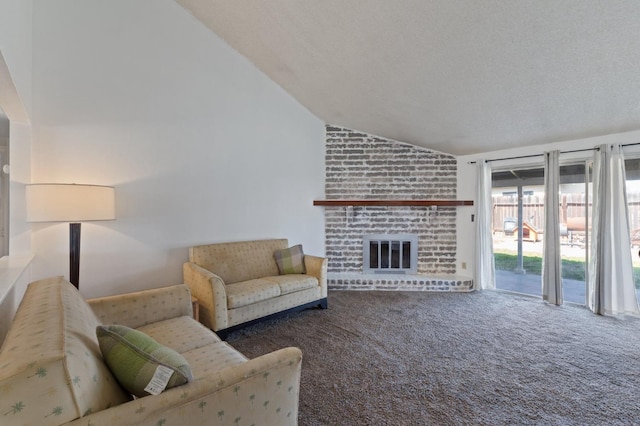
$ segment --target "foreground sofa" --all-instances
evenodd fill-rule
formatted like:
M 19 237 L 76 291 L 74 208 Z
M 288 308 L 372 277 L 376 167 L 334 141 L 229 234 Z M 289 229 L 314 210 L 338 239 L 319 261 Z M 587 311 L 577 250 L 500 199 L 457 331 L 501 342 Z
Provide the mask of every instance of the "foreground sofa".
M 199 320 L 224 339 L 228 333 L 242 327 L 283 312 L 314 307 L 327 308 L 327 259 L 315 256 L 304 255 L 304 273 L 282 274 L 276 261 L 275 253 L 288 248 L 288 239 L 263 240 L 221 243 L 197 246 L 189 248 L 189 261 L 183 265 L 184 283 L 190 287 L 192 293 L 198 300 L 200 308 Z
M 191 296 L 187 286 L 181 285 L 91 300 L 87 303 L 70 283 L 59 277 L 30 283 L 0 352 L 0 424 L 5 425 L 155 425 L 198 425 L 205 424 L 228 425 L 296 425 L 297 421 L 301 352 L 296 348 L 286 348 L 249 360 L 192 318 Z M 188 361 L 193 373 L 193 381 L 167 390 L 156 396 L 150 395 L 135 399 L 122 389 L 104 362 L 96 336 L 96 327 L 102 324 L 121 324 L 141 330 L 160 343 L 176 350 Z

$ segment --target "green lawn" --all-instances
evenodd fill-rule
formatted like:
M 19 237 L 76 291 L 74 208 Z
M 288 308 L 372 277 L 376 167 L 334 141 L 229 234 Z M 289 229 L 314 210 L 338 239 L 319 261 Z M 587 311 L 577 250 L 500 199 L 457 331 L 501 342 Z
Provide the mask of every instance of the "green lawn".
M 572 260 L 568 260 L 562 259 L 562 278 L 585 281 L 585 266 L 584 261 Z M 496 270 L 515 270 L 517 267 L 517 255 L 501 253 L 494 253 L 495 263 Z M 541 275 L 542 263 L 542 258 L 533 256 L 523 256 L 523 266 L 526 271 L 537 275 Z M 640 289 L 640 267 L 633 267 L 634 280 L 636 288 Z

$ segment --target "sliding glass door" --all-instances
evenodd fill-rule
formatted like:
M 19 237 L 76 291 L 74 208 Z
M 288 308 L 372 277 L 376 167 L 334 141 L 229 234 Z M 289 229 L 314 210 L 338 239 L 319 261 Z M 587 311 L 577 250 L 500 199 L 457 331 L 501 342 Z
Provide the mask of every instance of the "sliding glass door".
M 495 171 L 492 176 L 493 198 L 493 239 L 496 270 L 496 288 L 541 297 L 542 281 L 541 283 L 544 218 L 544 167 L 536 167 L 527 169 Z M 589 204 L 589 189 L 585 162 L 560 166 L 560 203 L 558 207 L 560 220 L 562 272 L 564 301 L 584 304 L 586 283 L 590 209 Z
M 496 271 L 496 288 L 503 290 L 532 295 L 541 296 L 542 231 L 544 224 L 544 169 L 540 167 L 516 170 L 494 171 L 492 175 L 493 199 L 493 240 Z
M 586 304 L 586 292 L 587 262 L 589 246 L 590 207 L 589 199 L 590 189 L 587 183 L 587 163 L 575 164 L 560 166 L 560 223 L 561 245 L 562 279 L 564 301 L 581 304 Z
M 625 160 L 626 180 L 627 198 L 629 217 L 631 251 L 633 266 L 633 273 L 636 290 L 640 302 L 640 158 Z

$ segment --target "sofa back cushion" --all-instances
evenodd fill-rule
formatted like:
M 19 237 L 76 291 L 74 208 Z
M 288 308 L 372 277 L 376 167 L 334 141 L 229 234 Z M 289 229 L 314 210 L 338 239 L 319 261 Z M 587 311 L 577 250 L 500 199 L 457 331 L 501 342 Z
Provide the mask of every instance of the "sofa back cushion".
M 288 248 L 288 239 L 271 239 L 265 240 L 211 244 L 191 247 L 189 251 L 190 261 L 220 276 L 226 284 L 230 284 L 269 276 L 280 275 L 274 256 L 275 251 Z
M 95 315 L 75 287 L 61 277 L 55 277 L 31 283 L 28 287 L 0 352 L 0 410 L 9 424 L 36 424 L 41 425 L 60 424 L 97 411 L 128 401 L 132 398 L 120 388 L 103 361 L 94 329 L 100 324 Z

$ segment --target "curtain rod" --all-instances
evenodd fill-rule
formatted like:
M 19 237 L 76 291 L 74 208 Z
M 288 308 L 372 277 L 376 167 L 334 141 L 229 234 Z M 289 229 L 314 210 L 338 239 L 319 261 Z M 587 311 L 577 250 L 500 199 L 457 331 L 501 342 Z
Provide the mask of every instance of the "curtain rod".
M 485 162 L 508 160 L 517 159 L 530 158 L 544 155 L 544 152 L 539 154 L 534 154 L 519 156 L 491 159 L 485 160 Z M 591 151 L 595 150 L 599 150 L 599 147 L 595 147 L 593 148 L 579 149 L 575 150 L 561 151 L 560 154 L 564 154 L 571 153 Z M 478 161 L 471 161 L 467 164 L 476 164 Z M 633 145 L 632 143 L 628 145 Z
M 621 147 L 632 146 L 636 145 L 640 145 L 640 142 L 636 143 L 632 143 L 626 144 L 622 144 Z

